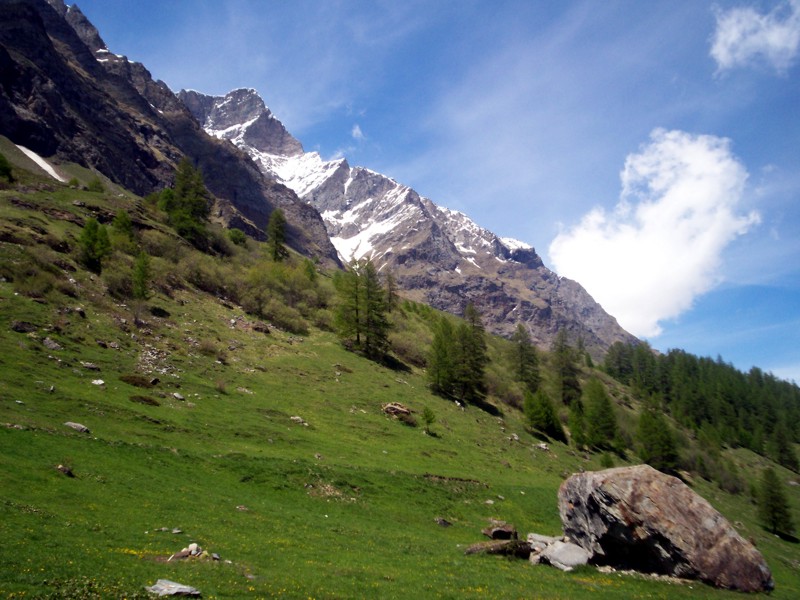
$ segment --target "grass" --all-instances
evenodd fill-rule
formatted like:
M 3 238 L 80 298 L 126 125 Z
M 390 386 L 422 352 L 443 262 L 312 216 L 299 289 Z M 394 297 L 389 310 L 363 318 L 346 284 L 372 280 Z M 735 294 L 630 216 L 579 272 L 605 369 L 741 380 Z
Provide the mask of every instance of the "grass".
M 198 587 L 206 598 L 612 598 L 732 598 L 740 596 L 698 584 L 679 584 L 581 569 L 569 574 L 504 558 L 463 555 L 492 517 L 514 523 L 521 532 L 560 533 L 556 489 L 571 472 L 600 468 L 601 455 L 584 456 L 557 442 L 543 452 L 525 429 L 519 413 L 507 408 L 501 418 L 430 395 L 420 367 L 398 372 L 346 352 L 333 334 L 313 328 L 304 336 L 274 329 L 268 335 L 241 325 L 257 321 L 236 306 L 187 287 L 153 295 L 142 308 L 106 295 L 101 278 L 58 268 L 51 274 L 57 285 L 42 299 L 18 293 L 15 280 L 0 284 L 0 597 L 135 597 L 161 577 Z M 42 206 L 80 216 L 75 198 L 114 212 L 120 199 L 53 186 L 24 195 L 34 209 L 21 208 L 8 200 L 20 192 L 0 189 L 0 224 L 25 242 L 0 242 L 0 263 L 24 262 L 46 233 L 66 241 L 77 236 L 77 224 L 42 213 Z M 776 578 L 775 599 L 800 597 L 800 549 L 761 530 L 748 495 L 731 496 L 700 480 L 695 488 L 758 543 Z M 381 406 L 396 401 L 412 408 L 420 422 L 426 406 L 434 412 L 433 436 L 383 415 Z M 221 556 L 221 561 L 166 561 L 192 541 Z M 763 459 L 741 450 L 730 453 L 742 470 L 757 471 Z M 15 320 L 36 324 L 31 334 L 11 331 Z M 84 435 L 63 425 L 69 420 L 85 424 L 91 432 Z M 797 487 L 786 488 L 796 515 L 800 504 Z M 72 277 L 75 296 L 58 291 Z M 49 350 L 42 343 L 47 336 L 63 349 Z M 76 477 L 72 479 L 55 468 L 68 465 Z M 68 254 L 55 252 L 67 264 L 74 264 Z M 441 516 L 453 526 L 436 524 Z

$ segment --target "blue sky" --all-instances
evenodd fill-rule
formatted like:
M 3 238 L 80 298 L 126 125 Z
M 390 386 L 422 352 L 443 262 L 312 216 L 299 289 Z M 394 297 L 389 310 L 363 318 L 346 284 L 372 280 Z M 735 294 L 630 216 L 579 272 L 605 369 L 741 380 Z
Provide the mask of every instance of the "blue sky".
M 484 228 L 533 244 L 551 268 L 582 283 L 625 327 L 663 351 L 677 346 L 699 355 L 720 356 L 745 371 L 754 364 L 787 379 L 800 379 L 800 0 L 703 2 L 698 0 L 550 1 L 341 1 L 82 0 L 79 6 L 98 28 L 111 50 L 143 63 L 175 91 L 185 87 L 216 95 L 241 87 L 254 87 L 305 148 L 383 172 L 444 206 L 463 211 Z

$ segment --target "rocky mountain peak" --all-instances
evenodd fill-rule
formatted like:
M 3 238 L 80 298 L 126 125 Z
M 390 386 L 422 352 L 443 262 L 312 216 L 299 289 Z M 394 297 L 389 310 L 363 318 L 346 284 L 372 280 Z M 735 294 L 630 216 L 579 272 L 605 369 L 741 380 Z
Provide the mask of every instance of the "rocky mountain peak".
M 303 153 L 302 145 L 293 137 L 279 120 L 269 110 L 260 96 L 254 89 L 236 89 L 223 96 L 208 96 L 192 90 L 181 90 L 178 95 L 197 120 L 207 132 L 217 138 L 230 140 L 236 145 L 254 153 L 285 156 L 296 156 Z
M 101 37 L 98 30 L 94 26 L 85 16 L 81 11 L 77 4 L 67 7 L 64 17 L 73 28 L 81 39 L 92 51 L 97 52 L 103 50 L 108 50 L 107 46 Z M 51 5 L 56 2 L 61 0 L 51 0 Z
M 264 173 L 288 187 L 321 213 L 330 238 L 343 263 L 369 256 L 381 269 L 390 270 L 406 296 L 460 316 L 470 300 L 481 310 L 488 330 L 509 337 L 521 322 L 539 346 L 548 348 L 560 330 L 566 330 L 571 341 L 581 338 L 586 348 L 598 358 L 614 341 L 636 341 L 575 282 L 559 277 L 545 266 L 533 247 L 515 240 L 503 239 L 473 222 L 466 214 L 438 206 L 409 187 L 387 176 L 364 167 L 351 167 L 345 159 L 325 161 L 317 152 L 304 153 L 299 143 L 282 126 L 264 127 L 267 113 L 270 121 L 279 124 L 252 90 L 237 90 L 223 97 L 213 98 L 183 91 L 181 96 L 209 134 L 229 140 L 249 154 Z

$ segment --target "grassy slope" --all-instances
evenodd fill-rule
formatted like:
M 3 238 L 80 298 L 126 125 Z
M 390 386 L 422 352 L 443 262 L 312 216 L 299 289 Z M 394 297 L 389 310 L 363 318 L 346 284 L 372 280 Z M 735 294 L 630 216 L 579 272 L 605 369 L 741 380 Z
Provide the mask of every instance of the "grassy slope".
M 99 280 L 80 271 L 61 275 L 76 279 L 77 299 L 51 292 L 43 303 L 15 293 L 12 283 L 0 284 L 0 597 L 87 595 L 93 589 L 101 598 L 130 594 L 162 577 L 200 587 L 206 597 L 318 597 L 568 598 L 583 597 L 734 597 L 700 584 L 678 585 L 586 569 L 568 574 L 503 558 L 463 556 L 465 546 L 479 540 L 489 517 L 513 521 L 522 532 L 559 533 L 556 492 L 564 474 L 598 467 L 596 459 L 580 457 L 558 443 L 548 453 L 537 449 L 515 412 L 501 420 L 473 408 L 464 411 L 428 392 L 421 371 L 395 372 L 346 353 L 332 334 L 316 330 L 303 338 L 276 331 L 268 335 L 243 328 L 243 312 L 190 289 L 146 302 L 169 311 L 169 317 L 144 316 L 148 324 L 134 328 L 132 309 L 103 295 Z M 777 598 L 800 597 L 799 548 L 768 535 L 756 525 L 753 506 L 743 497 L 732 497 L 701 481 L 697 489 L 756 540 L 775 573 Z M 23 230 L 35 224 L 62 239 L 78 233 L 77 226 L 8 204 L 19 191 L 0 191 L 1 222 Z M 433 437 L 384 417 L 380 404 L 397 400 L 420 412 L 428 405 L 437 415 Z M 27 194 L 29 201 L 82 214 L 70 201 L 107 202 L 98 195 L 58 188 Z M 119 380 L 120 375 L 143 372 L 143 356 L 155 356 L 160 382 L 152 389 L 139 389 Z M 223 557 L 221 562 L 165 562 L 165 558 L 193 541 Z M 199 340 L 209 340 L 228 355 L 224 365 L 200 351 Z M 23 248 L 0 242 L 0 262 L 20 259 Z M 33 334 L 11 332 L 10 323 L 23 320 L 38 325 Z M 92 432 L 84 435 L 62 425 L 66 420 L 84 423 Z M 136 395 L 153 397 L 161 405 L 149 406 L 130 400 Z M 71 466 L 77 477 L 68 478 L 54 468 L 60 464 Z M 48 335 L 64 349 L 51 351 L 41 344 Z M 447 529 L 436 524 L 437 516 L 454 523 Z M 96 341 L 117 342 L 119 349 L 101 347 Z M 84 307 L 86 318 L 63 309 Z M 788 488 L 797 511 L 797 488 Z M 299 414 L 309 426 L 290 421 Z M 745 453 L 740 461 L 756 461 Z

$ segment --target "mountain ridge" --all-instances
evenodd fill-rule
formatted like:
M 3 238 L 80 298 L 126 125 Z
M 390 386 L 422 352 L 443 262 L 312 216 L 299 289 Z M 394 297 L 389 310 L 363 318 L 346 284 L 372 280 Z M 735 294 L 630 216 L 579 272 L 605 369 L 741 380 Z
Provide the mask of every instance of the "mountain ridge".
M 390 270 L 407 296 L 454 314 L 462 314 L 467 301 L 474 302 L 482 312 L 490 331 L 509 337 L 521 322 L 540 347 L 550 347 L 559 330 L 566 330 L 574 343 L 580 339 L 589 352 L 598 358 L 613 342 L 633 343 L 636 338 L 622 329 L 613 317 L 607 314 L 578 283 L 559 276 L 547 268 L 532 246 L 516 240 L 503 239 L 476 224 L 464 213 L 441 207 L 408 186 L 368 168 L 350 165 L 346 158 L 325 161 L 317 152 L 305 152 L 253 89 L 237 89 L 223 96 L 208 96 L 195 91 L 177 93 L 210 136 L 228 140 L 250 155 L 264 173 L 290 188 L 321 213 L 332 242 L 344 263 L 368 256 L 382 269 Z M 271 128 L 256 125 L 269 119 Z
M 144 65 L 111 52 L 96 29 L 77 7 L 67 7 L 62 0 L 0 0 L 0 134 L 56 162 L 72 162 L 96 171 L 129 190 L 143 196 L 171 185 L 176 166 L 185 155 L 203 172 L 206 185 L 216 199 L 214 217 L 261 239 L 271 212 L 279 207 L 288 215 L 287 243 L 303 254 L 331 264 L 340 264 L 317 212 L 285 186 L 264 175 L 246 153 L 205 133 L 185 106 L 164 82 L 154 80 Z

